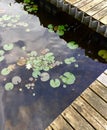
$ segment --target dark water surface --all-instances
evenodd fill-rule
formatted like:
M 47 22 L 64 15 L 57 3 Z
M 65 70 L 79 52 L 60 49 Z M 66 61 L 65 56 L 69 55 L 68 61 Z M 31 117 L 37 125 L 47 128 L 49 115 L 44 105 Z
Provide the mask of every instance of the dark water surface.
M 66 33 L 62 40 L 56 33 L 47 31 L 49 30 L 45 27 L 50 23 L 56 24 L 65 24 L 66 20 L 67 19 L 63 19 L 66 15 L 57 14 L 57 19 L 51 16 L 42 10 L 35 16 L 26 13 L 21 5 L 11 0 L 0 0 L 0 64 L 0 130 L 44 130 L 51 122 L 56 117 L 85 89 L 107 68 L 107 64 L 101 59 L 98 59 L 97 53 L 99 48 L 103 49 L 103 45 L 107 40 L 101 37 L 99 41 L 99 35 L 92 32 L 82 25 L 74 20 L 71 20 L 71 29 L 69 33 Z M 66 72 L 71 74 L 71 80 L 74 80 L 74 83 L 65 83 L 61 80 L 60 76 L 64 74 Z M 67 42 L 73 40 L 78 42 L 80 47 L 76 49 L 72 50 L 67 47 Z M 38 63 L 42 58 L 41 66 L 44 65 L 40 72 L 39 76 L 34 78 L 35 74 L 33 75 L 34 70 L 38 67 Z M 46 59 L 46 54 L 52 55 L 52 60 L 51 64 L 48 58 L 48 63 L 52 68 L 46 68 L 45 63 L 44 56 Z M 75 59 L 74 63 L 68 64 L 65 63 L 64 60 L 71 57 Z M 50 82 L 56 78 L 58 82 L 52 86 Z M 36 64 L 33 69 L 31 61 L 35 62 Z M 40 74 L 46 74 L 44 76 Z

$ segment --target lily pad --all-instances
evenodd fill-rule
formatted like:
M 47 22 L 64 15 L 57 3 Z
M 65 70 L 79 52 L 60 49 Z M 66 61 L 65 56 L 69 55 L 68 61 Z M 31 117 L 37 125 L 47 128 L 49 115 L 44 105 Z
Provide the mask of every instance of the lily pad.
M 75 41 L 71 41 L 67 43 L 67 47 L 71 49 L 75 49 L 79 47 L 77 43 Z
M 45 81 L 44 82 L 49 80 L 50 79 L 50 75 L 48 73 L 44 72 L 42 73 L 41 73 L 40 77 L 41 75 L 41 81 Z
M 51 79 L 50 82 L 50 86 L 54 88 L 58 88 L 60 85 L 61 84 L 59 79 Z
M 22 79 L 21 81 L 21 77 L 17 76 L 14 76 L 12 79 L 12 83 L 16 85 L 20 83 L 21 83 Z
M 37 78 L 38 78 L 39 74 L 40 76 L 40 71 L 35 70 L 34 72 L 33 70 L 32 77 Z
M 49 29 L 53 29 L 55 27 L 51 24 L 49 24 L 48 27 Z
M 0 62 L 4 60 L 4 56 L 0 56 Z
M 64 35 L 64 31 L 62 30 L 57 30 L 57 32 L 56 32 L 59 36 L 63 36 Z
M 75 74 L 73 74 L 69 72 L 66 72 L 61 76 L 60 77 L 63 83 L 68 84 L 69 85 L 74 84 L 74 83 L 76 79 L 74 75 Z
M 4 50 L 0 50 L 0 56 L 4 55 L 5 51 L 4 53 Z
M 9 51 L 7 50 L 12 50 L 14 46 L 14 44 L 12 43 L 8 44 L 5 44 L 3 47 L 4 50 Z
M 8 84 L 7 82 L 5 86 L 4 86 L 6 91 L 9 91 L 13 89 L 14 87 L 14 86 L 10 81 Z
M 107 50 L 100 50 L 99 52 L 98 50 L 98 55 L 101 57 L 105 60 L 107 60 Z
M 2 69 L 1 74 L 4 76 L 8 75 L 10 72 L 11 71 L 7 68 L 3 68 L 5 69 Z
M 72 58 L 67 58 L 63 61 L 67 64 L 70 64 L 74 62 L 76 62 L 76 61 L 75 57 L 70 57 Z

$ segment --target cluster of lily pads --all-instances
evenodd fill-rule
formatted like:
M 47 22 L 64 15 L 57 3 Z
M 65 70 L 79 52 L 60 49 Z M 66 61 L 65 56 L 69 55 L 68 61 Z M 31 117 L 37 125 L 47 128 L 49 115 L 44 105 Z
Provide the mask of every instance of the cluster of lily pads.
M 29 80 L 31 83 L 24 84 L 27 89 L 34 89 L 35 83 L 38 78 L 40 78 L 42 82 L 50 81 L 49 82 L 51 87 L 56 88 L 60 87 L 61 84 L 63 84 L 63 87 L 66 87 L 66 85 L 70 85 L 74 83 L 76 79 L 75 75 L 74 74 L 70 72 L 66 72 L 59 76 L 59 77 L 52 79 L 54 78 L 51 78 L 49 73 L 51 69 L 60 65 L 64 63 L 68 65 L 72 63 L 76 62 L 76 61 L 75 57 L 70 57 L 65 59 L 64 62 L 60 61 L 57 61 L 55 57 L 53 52 L 49 52 L 51 51 L 47 48 L 41 51 L 41 54 L 39 54 L 35 51 L 28 52 L 26 57 L 20 57 L 18 61 L 17 60 L 15 64 L 11 64 L 1 70 L 1 74 L 2 76 L 6 76 L 10 74 L 13 70 L 15 70 L 17 64 L 20 67 L 25 66 L 26 68 L 26 69 L 30 70 L 31 74 L 31 76 Z M 16 86 L 14 85 L 18 85 L 22 82 L 22 78 L 20 76 L 16 75 L 17 76 L 12 77 L 11 81 L 6 83 L 4 87 L 5 89 L 5 90 L 9 91 L 13 89 Z M 10 52 L 14 48 L 15 44 L 14 43 L 10 43 L 8 44 L 4 44 L 4 45 L 0 51 L 0 62 L 2 62 L 5 58 L 5 52 Z M 71 41 L 67 43 L 67 47 L 70 49 L 76 49 L 78 46 L 77 42 Z M 22 51 L 26 51 L 26 46 L 22 47 Z M 78 64 L 75 64 L 75 67 L 78 67 Z M 19 91 L 22 91 L 22 88 L 20 88 Z M 32 94 L 35 95 L 35 94 L 36 93 Z
M 107 50 L 99 50 L 98 53 L 99 56 L 107 62 Z
M 35 4 L 34 0 L 21 0 L 24 4 L 24 8 L 27 12 L 35 14 L 33 13 L 37 13 L 38 9 L 38 5 L 36 4 Z
M 10 15 L 4 14 L 6 15 L 1 16 L 0 21 L 0 26 L 3 27 L 8 27 L 15 28 L 21 26 L 22 27 L 26 27 L 24 28 L 28 27 L 28 23 L 24 22 L 21 22 L 20 19 L 20 15 Z M 27 28 L 26 31 L 27 32 L 30 30 Z
M 66 24 L 67 25 L 62 25 L 54 26 L 53 24 L 49 24 L 48 27 L 49 32 L 56 32 L 59 36 L 63 36 L 64 34 L 68 29 L 68 25 Z

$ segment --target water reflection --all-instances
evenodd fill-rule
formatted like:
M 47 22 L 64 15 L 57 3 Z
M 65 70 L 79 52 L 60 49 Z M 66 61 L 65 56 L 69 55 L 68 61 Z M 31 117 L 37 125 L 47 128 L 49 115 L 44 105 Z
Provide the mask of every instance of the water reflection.
M 67 46 L 66 41 L 60 38 L 54 33 L 49 33 L 47 28 L 40 25 L 39 17 L 31 15 L 22 10 L 22 6 L 19 4 L 13 2 L 15 1 L 0 0 L 0 7 L 2 11 L 0 14 L 0 46 L 1 54 L 0 56 L 4 56 L 4 59 L 0 63 L 0 72 L 1 70 L 0 79 L 0 130 L 44 130 L 47 125 L 59 114 L 61 113 L 63 109 L 69 105 L 93 80 L 95 80 L 98 75 L 106 69 L 106 64 L 95 61 L 84 55 L 85 51 L 80 48 L 74 50 L 70 50 Z M 45 68 L 51 78 L 45 82 L 41 81 L 40 74 L 36 78 L 32 76 L 33 69 L 37 67 L 32 65 L 30 69 L 26 68 L 26 60 L 30 60 L 34 61 L 34 59 L 40 63 L 42 62 L 41 66 L 44 65 L 44 58 L 46 58 L 46 54 L 50 55 L 48 54 L 51 53 L 51 57 L 49 57 L 47 63 L 49 67 L 50 64 L 53 65 L 51 69 L 50 68 Z M 70 72 L 76 76 L 75 84 L 65 84 L 69 82 L 65 81 L 66 75 L 63 79 L 59 78 L 66 72 Z M 75 57 L 76 61 L 70 64 L 67 64 L 64 62 L 65 58 Z M 55 81 L 60 81 L 60 85 L 58 85 L 58 82 L 53 83 L 53 87 L 59 87 L 54 89 L 50 84 L 50 79 L 58 79 Z M 13 78 L 16 76 L 21 78 L 21 80 L 16 78 L 14 82 Z M 43 51 L 48 48 L 49 53 Z M 56 61 L 61 64 L 55 66 Z M 40 72 L 44 72 L 44 68 L 42 68 Z M 11 83 L 11 85 L 6 86 L 7 83 Z M 38 52 L 36 57 L 34 52 Z M 33 56 L 30 55 L 33 50 Z M 17 62 L 21 59 L 20 65 L 19 62 Z M 11 91 L 5 91 L 9 89 Z M 50 58 L 52 61 L 50 62 Z M 31 59 L 30 58 L 35 58 Z

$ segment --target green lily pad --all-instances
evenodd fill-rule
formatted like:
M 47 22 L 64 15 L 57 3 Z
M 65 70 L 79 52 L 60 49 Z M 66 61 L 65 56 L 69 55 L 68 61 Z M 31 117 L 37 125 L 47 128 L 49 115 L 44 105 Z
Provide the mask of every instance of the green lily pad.
M 69 85 L 74 84 L 74 83 L 76 79 L 74 75 L 75 74 L 73 74 L 69 72 L 66 72 L 61 76 L 60 77 L 63 83 L 68 84 Z
M 0 56 L 4 55 L 5 51 L 4 53 L 4 50 L 0 50 Z
M 33 56 L 37 56 L 37 52 L 35 51 L 31 51 L 30 55 Z
M 54 32 L 54 30 L 52 29 L 48 29 L 49 32 Z
M 63 30 L 61 31 L 66 31 L 65 26 L 63 25 L 58 25 L 58 30 L 60 31 Z
M 10 81 L 8 84 L 7 82 L 5 86 L 4 86 L 6 91 L 9 91 L 13 89 L 14 87 L 14 86 Z
M 71 49 L 77 49 L 79 47 L 77 43 L 75 41 L 71 41 L 67 43 L 67 47 Z
M 3 47 L 4 50 L 8 51 L 13 49 L 14 45 L 15 44 L 11 43 L 9 44 L 5 44 Z
M 49 29 L 53 29 L 55 27 L 51 24 L 49 24 L 48 27 Z
M 101 57 L 105 60 L 107 60 L 107 50 L 100 50 L 99 52 L 98 50 L 98 55 Z
M 8 75 L 10 72 L 11 71 L 7 68 L 5 68 L 1 70 L 1 74 L 4 76 Z
M 56 32 L 59 36 L 63 36 L 64 35 L 64 31 L 62 30 L 57 30 Z
M 37 78 L 38 78 L 39 75 L 40 77 L 40 71 L 35 70 L 34 72 L 33 70 L 32 77 Z
M 76 61 L 75 57 L 70 57 L 72 58 L 67 58 L 63 61 L 67 64 L 70 64 L 74 62 L 76 62 Z
M 54 88 L 56 88 L 60 86 L 60 84 L 61 84 L 59 79 L 51 79 L 50 82 L 50 86 Z
M 0 62 L 4 60 L 4 56 L 0 56 Z

